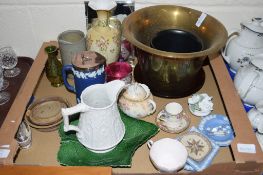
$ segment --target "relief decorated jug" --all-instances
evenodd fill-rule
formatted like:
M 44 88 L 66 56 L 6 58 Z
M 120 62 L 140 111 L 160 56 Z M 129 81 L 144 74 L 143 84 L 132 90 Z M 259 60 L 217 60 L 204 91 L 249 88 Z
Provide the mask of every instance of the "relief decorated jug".
M 120 143 L 124 136 L 125 132 L 125 128 L 124 124 L 121 119 L 119 111 L 118 112 L 117 101 L 118 96 L 125 83 L 120 80 L 115 80 L 108 83 L 102 84 L 91 85 L 84 90 L 81 95 L 81 102 L 75 106 L 68 108 L 63 108 L 62 113 L 64 121 L 64 131 L 67 132 L 72 130 L 76 131 L 76 135 L 80 143 L 84 145 L 88 149 L 93 152 L 100 153 L 104 153 L 109 151 L 113 149 Z M 80 116 L 78 126 L 70 125 L 69 120 L 69 116 L 80 112 Z

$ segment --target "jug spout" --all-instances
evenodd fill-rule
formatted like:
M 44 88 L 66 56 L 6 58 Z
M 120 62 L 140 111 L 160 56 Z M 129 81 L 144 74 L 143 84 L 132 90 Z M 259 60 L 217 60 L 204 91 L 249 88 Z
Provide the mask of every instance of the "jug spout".
M 107 89 L 106 87 L 107 91 L 107 92 L 111 99 L 117 99 L 118 96 L 121 91 L 124 87 L 125 86 L 125 82 L 121 80 L 115 80 L 111 81 L 107 83 L 106 82 Z

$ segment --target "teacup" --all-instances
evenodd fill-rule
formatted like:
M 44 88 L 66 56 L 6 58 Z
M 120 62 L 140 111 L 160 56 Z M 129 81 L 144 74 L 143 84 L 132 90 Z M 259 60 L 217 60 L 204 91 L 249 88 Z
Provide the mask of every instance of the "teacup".
M 154 142 L 152 140 L 148 141 L 147 145 L 150 150 L 150 157 L 151 161 L 156 168 L 160 171 L 163 172 L 167 172 L 172 173 L 170 172 L 175 172 L 183 168 L 186 162 L 187 158 L 188 155 L 187 150 L 183 144 L 177 140 L 169 138 L 163 138 L 159 140 Z
M 166 104 L 166 105 L 162 113 L 166 118 L 181 119 L 182 117 L 183 108 L 180 104 L 175 102 L 173 102 Z
M 157 125 L 163 130 L 167 132 L 174 133 L 179 133 L 183 131 L 188 127 L 190 123 L 190 119 L 189 118 L 184 111 L 182 106 L 178 103 L 174 102 L 170 102 L 172 103 L 168 103 L 160 113 L 159 111 L 159 113 L 156 120 Z

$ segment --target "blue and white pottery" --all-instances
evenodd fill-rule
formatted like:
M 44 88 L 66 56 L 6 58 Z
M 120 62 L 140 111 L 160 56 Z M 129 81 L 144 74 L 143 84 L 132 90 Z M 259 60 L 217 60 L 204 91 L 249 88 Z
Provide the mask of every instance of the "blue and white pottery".
M 223 115 L 217 114 L 213 114 L 208 116 L 207 116 L 202 119 L 198 127 L 198 129 L 210 139 L 214 141 L 217 145 L 222 146 L 229 146 L 234 138 L 234 133 L 232 129 L 231 125 L 227 117 Z
M 96 52 L 90 51 L 84 51 L 77 54 L 75 55 L 72 60 L 72 65 L 67 65 L 63 66 L 62 73 L 64 83 L 67 89 L 76 93 L 77 102 L 79 103 L 80 101 L 80 96 L 83 90 L 87 87 L 94 84 L 101 84 L 105 83 L 105 71 L 106 59 L 100 54 Z M 68 76 L 68 72 L 72 72 L 74 76 L 74 81 L 75 87 L 74 87 L 68 83 L 67 76 Z

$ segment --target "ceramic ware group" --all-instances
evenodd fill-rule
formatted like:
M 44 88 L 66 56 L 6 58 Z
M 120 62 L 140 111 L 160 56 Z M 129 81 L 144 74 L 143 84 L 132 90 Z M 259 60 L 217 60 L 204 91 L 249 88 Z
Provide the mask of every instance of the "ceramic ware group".
M 229 35 L 229 38 L 222 53 L 224 59 L 230 68 L 230 73 L 234 75 L 234 83 L 238 93 L 245 104 L 254 105 L 261 99 L 263 99 L 263 94 L 262 87 L 263 89 L 262 78 L 262 72 L 263 68 L 262 64 L 263 56 L 263 18 L 253 18 L 250 22 L 241 22 L 241 29 Z
M 259 17 L 255 18 L 252 18 L 251 21 L 241 23 L 241 29 L 230 34 L 227 42 L 223 51 L 222 50 L 222 55 L 227 64 L 231 76 L 234 81 L 235 87 L 243 103 L 249 119 L 253 127 L 257 133 L 256 134 L 259 142 L 263 146 L 262 138 L 262 115 L 262 109 L 261 109 L 263 97 L 263 36 L 263 19 Z
M 227 39 L 227 32 L 223 25 L 213 17 L 196 10 L 178 6 L 163 5 L 144 8 L 137 11 L 126 18 L 123 23 L 124 37 L 133 44 L 135 53 L 138 59 L 138 64 L 134 71 L 135 82 L 134 83 L 132 66 L 126 62 L 116 62 L 120 58 L 126 61 L 128 56 L 124 53 L 120 53 L 121 47 L 121 22 L 110 16 L 110 11 L 116 6 L 116 2 L 112 0 L 106 2 L 102 0 L 89 1 L 89 7 L 96 10 L 98 18 L 92 20 L 91 26 L 87 32 L 86 43 L 82 32 L 75 30 L 63 32 L 58 37 L 63 65 L 63 81 L 67 89 L 76 93 L 77 104 L 72 107 L 63 107 L 61 111 L 64 123 L 63 128 L 64 132 L 74 131 L 78 141 L 93 153 L 102 155 L 114 150 L 124 139 L 126 131 L 120 112 L 139 121 L 148 116 L 155 115 L 156 119 L 156 125 L 165 132 L 174 133 L 186 132 L 180 138 L 165 138 L 154 142 L 150 140 L 148 144 L 150 158 L 153 164 L 159 171 L 170 172 L 175 172 L 183 169 L 195 171 L 201 171 L 211 163 L 220 146 L 228 146 L 233 139 L 232 134 L 230 138 L 225 145 L 218 145 L 224 141 L 213 139 L 211 135 L 206 135 L 204 129 L 212 125 L 216 129 L 220 129 L 220 120 L 215 119 L 211 122 L 209 115 L 213 110 L 212 98 L 206 94 L 193 94 L 201 88 L 204 82 L 203 62 L 208 55 L 213 54 L 222 48 Z M 181 33 L 181 39 L 190 39 L 183 46 L 180 51 L 176 50 L 167 50 L 168 45 L 162 45 L 164 38 L 169 39 L 169 37 L 163 37 L 166 32 L 171 35 Z M 162 97 L 184 97 L 192 95 L 188 100 L 189 112 L 180 104 L 175 101 L 166 104 L 156 113 L 157 108 L 154 95 Z M 206 117 L 207 121 L 202 118 L 203 124 L 199 129 L 193 128 L 187 131 L 191 120 L 191 113 L 196 116 Z M 71 117 L 76 114 L 80 115 L 77 123 L 71 124 Z M 74 87 L 68 81 L 69 73 L 73 74 Z M 201 22 L 199 20 L 202 15 L 205 16 Z M 159 20 L 160 15 L 165 20 Z M 194 41 L 196 45 L 189 45 Z M 181 15 L 172 15 L 176 12 Z M 232 131 L 230 125 L 228 130 Z M 127 49 L 128 53 L 132 51 Z M 258 73 L 256 68 L 254 72 Z

